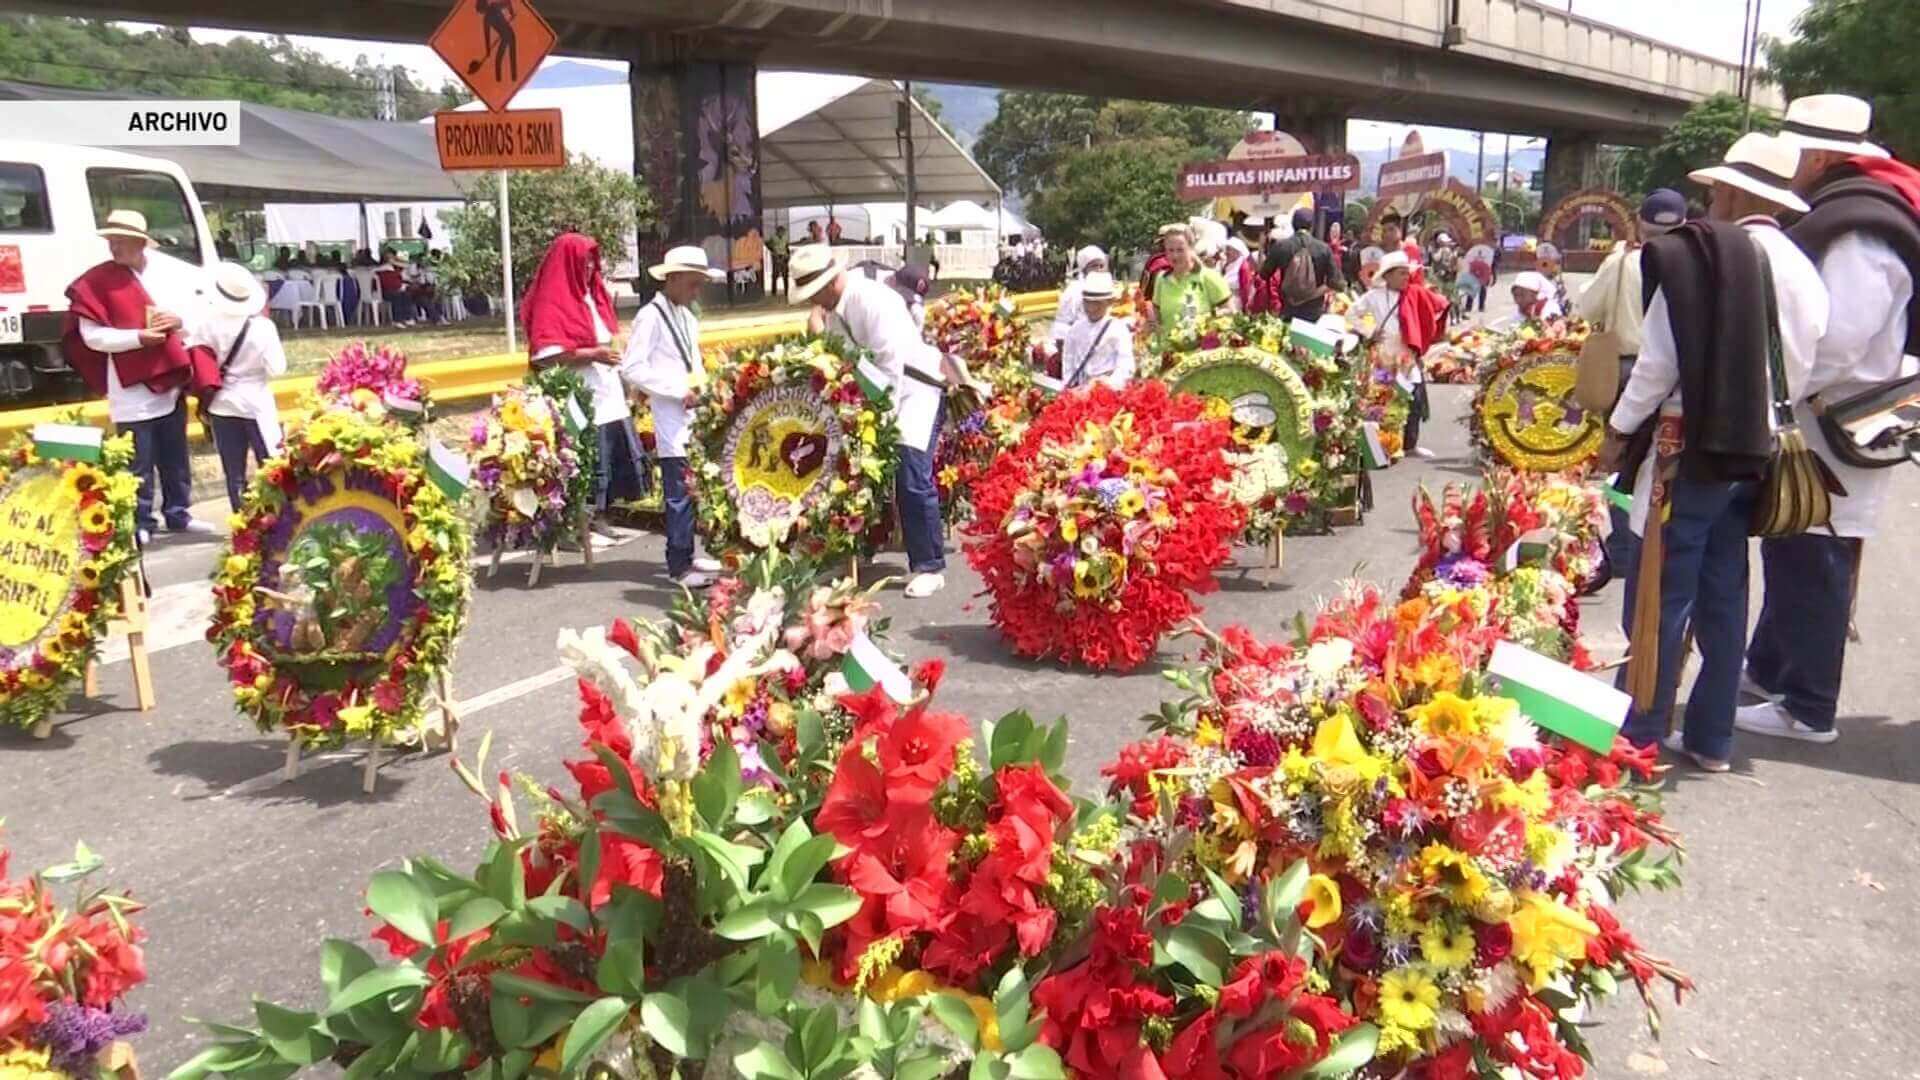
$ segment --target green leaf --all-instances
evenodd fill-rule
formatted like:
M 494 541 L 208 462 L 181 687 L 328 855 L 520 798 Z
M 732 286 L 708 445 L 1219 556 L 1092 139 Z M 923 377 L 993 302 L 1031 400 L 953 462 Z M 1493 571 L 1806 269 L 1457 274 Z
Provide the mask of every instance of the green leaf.
M 488 929 L 507 914 L 507 909 L 497 901 L 487 896 L 478 896 L 463 903 L 450 922 L 448 941 L 457 941 L 481 930 Z
M 659 814 L 641 804 L 632 796 L 620 791 L 607 791 L 593 800 L 593 808 L 605 814 L 605 825 L 620 834 L 640 841 L 662 853 L 670 852 L 673 848 L 673 834 Z
M 1003 716 L 991 731 L 989 744 L 990 750 L 989 762 L 990 770 L 997 770 L 1006 765 L 1021 763 L 1026 757 L 1027 740 L 1034 730 L 1034 724 L 1030 715 L 1023 711 L 1014 711 Z
M 771 903 L 763 897 L 734 910 L 720 920 L 714 927 L 714 933 L 720 937 L 735 941 L 751 941 L 764 937 L 777 928 Z
M 1233 925 L 1239 925 L 1242 908 L 1241 899 L 1231 884 L 1215 871 L 1202 867 L 1213 898 L 1219 901 L 1222 908 L 1230 913 L 1226 920 Z
M 810 952 L 818 956 L 821 951 L 821 942 L 825 932 L 825 927 L 820 918 L 812 912 L 802 910 L 793 912 L 790 926 L 808 946 Z
M 367 904 L 375 915 L 414 941 L 430 946 L 436 946 L 437 906 L 433 895 L 409 874 L 397 871 L 384 871 L 373 875 L 367 891 Z
M 519 855 L 521 845 L 516 842 L 498 842 L 488 865 L 486 875 L 487 892 L 508 911 L 519 911 L 525 904 L 525 867 Z
M 792 906 L 799 911 L 810 913 L 819 919 L 823 928 L 829 929 L 854 917 L 861 909 L 863 901 L 856 891 L 846 886 L 825 884 L 814 884 L 808 886 L 794 898 Z
M 1380 1031 L 1374 1024 L 1361 1024 L 1344 1032 L 1334 1041 L 1327 1055 L 1308 1069 L 1303 1080 L 1340 1080 L 1371 1062 L 1376 1055 Z
M 926 998 L 929 1009 L 938 1021 L 968 1048 L 977 1047 L 979 1038 L 979 1029 L 977 1020 L 971 1006 L 957 994 L 937 992 Z
M 459 1069 L 471 1052 L 471 1046 L 468 1039 L 457 1031 L 441 1028 L 419 1030 L 417 1034 L 418 1041 L 412 1060 L 414 1068 L 424 1073 L 435 1074 Z
M 746 1080 L 804 1080 L 804 1076 L 789 1060 L 783 1049 L 763 1039 L 747 1050 L 735 1055 L 731 1060 L 735 1070 Z
M 1277 929 L 1284 929 L 1293 919 L 1298 906 L 1303 901 L 1310 874 L 1310 868 L 1306 860 L 1298 860 L 1279 876 L 1269 880 L 1262 896 L 1262 917 Z
M 377 968 L 358 976 L 339 994 L 330 1001 L 329 1010 L 333 1012 L 343 1012 L 365 1003 L 403 989 L 417 989 L 427 986 L 430 980 L 422 969 L 411 964 L 402 964 L 393 967 Z
M 709 832 L 694 832 L 684 840 L 703 852 L 737 889 L 744 891 L 748 888 L 749 869 L 759 863 L 765 855 L 764 849 L 735 844 Z
M 500 971 L 491 975 L 491 983 L 496 996 L 504 995 L 527 998 L 537 1001 L 581 1004 L 594 1001 L 592 996 L 555 984 Z
M 757 951 L 755 1005 L 763 1015 L 778 1015 L 786 1003 L 791 1000 L 797 988 L 802 966 L 799 951 L 790 935 L 780 933 L 769 937 L 762 942 Z
M 787 864 L 812 835 L 803 818 L 797 817 L 787 825 L 776 840 L 768 860 L 765 875 L 760 883 L 764 888 L 770 884 L 776 897 L 784 901 L 790 900 L 797 890 L 787 890 L 781 881 Z
M 812 709 L 801 709 L 796 712 L 795 718 L 797 747 L 802 758 L 810 758 L 818 755 L 824 745 L 824 720 L 820 713 Z
M 584 934 L 591 929 L 591 920 L 585 907 L 577 899 L 562 895 L 547 895 L 530 899 L 526 903 L 526 908 L 542 918 L 556 921 Z
M 608 993 L 637 998 L 643 996 L 645 988 L 644 962 L 646 945 L 644 938 L 632 937 L 610 942 L 596 968 L 596 982 L 599 988 Z
M 102 859 L 87 846 L 83 840 L 75 843 L 74 857 L 72 861 L 47 868 L 36 875 L 44 881 L 50 883 L 63 883 L 84 877 L 98 870 L 103 864 Z
M 729 741 L 717 740 L 705 768 L 690 782 L 696 808 L 707 828 L 717 832 L 725 827 L 733 805 L 743 789 L 739 758 Z
M 1153 907 L 1157 909 L 1174 902 L 1187 899 L 1191 893 L 1189 883 L 1179 875 L 1171 873 L 1163 873 L 1157 880 L 1152 902 Z
M 1009 1058 L 1011 1069 L 1009 1076 L 1014 1080 L 1067 1080 L 1063 1062 L 1052 1048 L 1042 1044 L 1030 1046 Z
M 610 748 L 602 743 L 596 741 L 589 744 L 591 749 L 607 769 L 618 791 L 628 798 L 637 800 L 637 793 L 634 787 L 628 763 Z
M 761 825 L 774 818 L 777 808 L 773 793 L 764 788 L 756 788 L 744 795 L 735 806 L 733 819 L 736 824 L 746 827 L 752 827 Z
M 1173 928 L 1166 940 L 1166 950 L 1170 957 L 1207 985 L 1217 987 L 1223 983 L 1229 958 L 1227 946 L 1220 937 L 1191 923 L 1183 923 Z
M 951 1068 L 945 1059 L 940 1057 L 918 1057 L 900 1063 L 894 1070 L 893 1080 L 937 1080 L 945 1075 Z
M 1064 767 L 1066 754 L 1069 743 L 1069 724 L 1063 717 L 1055 723 L 1047 732 L 1044 747 L 1041 753 L 1041 764 L 1049 774 L 1058 775 Z
M 492 1030 L 496 1039 L 502 1046 L 512 1049 L 526 1046 L 530 1043 L 533 1020 L 533 1009 L 514 995 L 495 992 L 489 998 L 489 1014 Z
M 307 1067 L 327 1058 L 334 1049 L 334 1042 L 319 1030 L 319 1018 L 315 1013 L 291 1010 L 263 1001 L 255 1001 L 255 1012 L 267 1045 L 286 1062 Z
M 671 993 L 656 992 L 647 994 L 643 1001 L 641 1014 L 642 1022 L 650 1038 L 677 1057 L 686 1057 L 689 1049 L 689 1029 L 690 1019 L 688 1005 L 683 999 Z
M 820 835 L 806 840 L 786 861 L 780 871 L 777 885 L 789 900 L 799 897 L 809 886 L 832 859 L 837 843 L 831 835 Z
M 377 964 L 365 950 L 350 942 L 334 939 L 325 942 L 322 947 L 321 970 L 323 984 L 330 998 L 361 975 L 375 968 Z
M 568 1029 L 561 1052 L 561 1071 L 571 1076 L 585 1066 L 615 1032 L 629 1011 L 629 1003 L 624 997 L 610 996 L 595 1001 L 579 1014 Z

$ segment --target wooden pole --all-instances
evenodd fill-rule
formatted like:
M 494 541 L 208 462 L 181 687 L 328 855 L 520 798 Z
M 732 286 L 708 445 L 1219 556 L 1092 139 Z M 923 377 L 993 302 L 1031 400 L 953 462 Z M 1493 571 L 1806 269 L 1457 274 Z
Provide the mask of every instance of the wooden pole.
M 583 559 L 583 565 L 590 570 L 594 565 L 594 556 L 593 535 L 591 527 L 592 516 L 590 511 L 582 511 L 579 526 L 579 538 Z
M 122 608 L 129 647 L 129 657 L 134 676 L 137 704 L 140 711 L 147 712 L 155 708 L 157 700 L 149 655 L 145 643 L 145 634 L 148 624 L 148 617 L 143 576 L 137 572 L 122 580 Z
M 459 723 L 459 715 L 451 686 L 450 672 L 444 668 L 436 677 L 442 720 L 443 745 L 449 753 L 457 753 L 457 738 Z
M 545 551 L 536 545 L 531 551 L 531 564 L 528 577 L 529 588 L 538 586 L 543 563 L 546 557 Z
M 375 793 L 377 781 L 377 771 L 380 765 L 381 749 L 380 743 L 376 740 L 371 740 L 365 760 L 363 776 L 363 793 L 370 794 Z
M 283 783 L 294 781 L 299 775 L 301 756 L 301 749 L 298 737 L 295 733 L 289 732 L 283 774 Z

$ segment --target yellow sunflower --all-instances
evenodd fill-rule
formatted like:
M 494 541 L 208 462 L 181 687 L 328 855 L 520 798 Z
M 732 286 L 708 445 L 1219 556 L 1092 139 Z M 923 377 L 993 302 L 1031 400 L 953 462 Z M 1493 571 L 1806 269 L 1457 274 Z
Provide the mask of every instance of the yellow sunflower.
M 96 503 L 83 509 L 80 514 L 80 521 L 85 533 L 96 535 L 111 532 L 112 516 L 105 504 Z

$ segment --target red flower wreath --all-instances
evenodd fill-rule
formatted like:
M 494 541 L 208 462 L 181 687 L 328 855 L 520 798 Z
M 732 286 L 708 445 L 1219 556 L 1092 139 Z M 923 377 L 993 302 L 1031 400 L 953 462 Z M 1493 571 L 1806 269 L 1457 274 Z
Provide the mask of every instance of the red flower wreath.
M 1218 488 L 1231 474 L 1225 454 L 1233 442 L 1228 424 L 1205 418 L 1206 407 L 1198 397 L 1172 396 L 1162 383 L 1148 381 L 1117 391 L 1103 385 L 1073 392 L 1050 404 L 1033 422 L 1016 448 L 1001 457 L 976 486 L 974 519 L 967 529 L 966 555 L 992 594 L 992 617 L 1019 656 L 1056 657 L 1101 669 L 1130 670 L 1150 657 L 1162 635 L 1199 610 L 1192 595 L 1214 589 L 1213 571 L 1229 558 L 1232 539 L 1242 527 L 1242 512 Z M 1100 596 L 1083 595 L 1075 586 L 1076 546 L 1059 535 L 1064 516 L 1029 510 L 1036 503 L 1058 506 L 1065 486 L 1084 483 L 1090 471 L 1116 480 L 1150 473 L 1151 504 L 1165 511 L 1153 526 L 1140 519 L 1126 526 L 1132 551 L 1121 574 L 1104 577 Z M 1088 427 L 1118 430 L 1121 415 L 1131 414 L 1131 426 L 1106 458 L 1077 471 L 1061 459 L 1085 440 Z M 1076 525 L 1082 542 L 1091 537 L 1110 550 L 1122 532 L 1107 514 L 1081 515 Z M 1027 535 L 1018 541 L 1007 529 L 1017 510 L 1025 516 Z

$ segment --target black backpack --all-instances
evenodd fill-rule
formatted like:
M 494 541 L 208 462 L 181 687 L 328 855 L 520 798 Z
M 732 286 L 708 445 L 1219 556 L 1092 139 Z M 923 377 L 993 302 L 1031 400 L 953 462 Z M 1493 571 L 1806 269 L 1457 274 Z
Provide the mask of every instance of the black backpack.
M 1296 307 L 1307 305 L 1319 298 L 1321 290 L 1310 241 L 1304 237 L 1296 237 L 1293 253 L 1284 268 L 1281 280 L 1281 296 L 1287 306 Z

